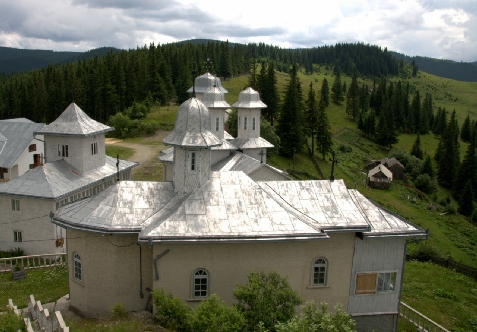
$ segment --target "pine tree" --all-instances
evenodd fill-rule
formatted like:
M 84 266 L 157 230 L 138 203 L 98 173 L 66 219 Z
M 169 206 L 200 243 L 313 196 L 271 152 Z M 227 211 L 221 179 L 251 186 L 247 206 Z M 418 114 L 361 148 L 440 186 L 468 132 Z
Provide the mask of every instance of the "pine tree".
M 474 202 L 473 204 L 474 197 L 474 193 L 472 189 L 471 181 L 469 180 L 468 180 L 465 185 L 459 200 L 459 205 L 458 212 L 463 215 L 468 217 L 472 216 L 474 209 Z
M 268 64 L 267 73 L 267 78 L 266 76 L 267 87 L 265 93 L 263 97 L 263 101 L 267 106 L 266 111 L 267 109 L 268 120 L 273 128 L 275 118 L 278 117 L 280 99 L 277 87 L 277 79 L 275 73 L 275 68 L 273 62 Z
M 454 183 L 460 164 L 460 160 L 458 136 L 458 130 L 455 111 L 454 111 L 444 133 L 438 149 L 439 156 L 437 177 L 440 184 L 446 187 L 451 188 Z
M 436 174 L 434 167 L 433 168 L 431 157 L 428 155 L 427 155 L 422 166 L 421 170 L 421 174 L 428 174 L 431 179 L 434 179 Z
M 354 74 L 352 78 L 352 81 L 350 85 L 347 93 L 346 106 L 346 110 L 347 114 L 352 116 L 353 120 L 355 120 L 355 122 L 358 116 L 359 112 L 360 97 L 359 88 L 357 81 L 356 74 Z
M 338 105 L 345 100 L 344 99 L 342 91 L 341 77 L 339 72 L 336 74 L 334 82 L 331 88 L 331 98 L 332 102 Z
M 330 91 L 327 79 L 325 78 L 324 77 L 321 89 L 321 98 L 323 101 L 325 107 L 328 107 L 330 103 Z
M 304 110 L 301 86 L 297 73 L 298 73 L 298 68 L 297 64 L 293 64 L 290 73 L 290 78 L 285 93 L 285 97 L 281 108 L 280 119 L 277 129 L 277 133 L 280 138 L 281 144 L 281 153 L 285 156 L 291 156 L 294 150 L 297 151 L 301 149 L 306 139 L 304 131 Z
M 306 120 L 306 128 L 308 132 L 308 135 L 311 135 L 312 143 L 312 153 L 314 156 L 314 137 L 315 129 L 318 125 L 318 112 L 315 92 L 313 88 L 313 83 L 310 83 L 308 95 L 308 98 L 306 102 L 305 118 Z
M 469 144 L 467 149 L 466 154 L 459 168 L 454 184 L 454 194 L 458 199 L 463 186 L 463 184 L 469 181 L 473 191 L 475 194 L 477 191 L 477 162 L 476 147 L 476 143 L 475 132 Z
M 469 116 L 468 114 L 462 126 L 460 133 L 460 138 L 465 142 L 470 142 L 472 134 L 471 133 L 471 125 Z
M 250 72 L 249 83 L 248 85 L 255 90 L 258 90 L 257 70 L 257 62 L 255 56 L 251 59 L 251 67 Z
M 326 154 L 331 152 L 333 143 L 332 142 L 332 138 L 331 134 L 329 121 L 326 112 L 325 104 L 323 101 L 323 97 L 318 104 L 318 108 L 317 125 L 315 128 L 316 134 L 316 141 L 317 145 L 316 150 L 322 154 L 324 160 Z
M 420 159 L 423 159 L 423 154 L 424 156 L 420 143 L 420 135 L 419 132 L 411 150 L 411 155 L 412 155 Z

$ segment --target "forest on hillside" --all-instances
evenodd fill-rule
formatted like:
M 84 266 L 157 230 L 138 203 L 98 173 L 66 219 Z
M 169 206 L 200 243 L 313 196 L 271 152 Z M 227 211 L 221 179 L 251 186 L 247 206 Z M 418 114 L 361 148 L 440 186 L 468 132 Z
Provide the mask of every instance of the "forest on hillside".
M 347 75 L 357 74 L 364 77 L 378 77 L 398 74 L 400 63 L 391 56 L 387 50 L 380 47 L 362 43 L 342 44 L 305 49 L 286 49 L 262 43 L 245 45 L 211 41 L 201 44 L 195 44 L 186 42 L 160 45 L 151 45 L 120 52 L 109 52 L 104 56 L 80 60 L 65 64 L 50 66 L 46 68 L 8 76 L 0 77 L 0 119 L 21 117 L 25 117 L 37 122 L 52 122 L 73 99 L 85 112 L 98 121 L 107 122 L 109 117 L 130 107 L 133 103 L 148 100 L 165 106 L 171 101 L 181 102 L 189 96 L 184 92 L 192 85 L 193 69 L 199 74 L 206 72 L 206 59 L 210 59 L 212 65 L 211 72 L 225 79 L 250 71 L 252 58 L 259 62 L 263 59 L 273 62 L 277 71 L 288 72 L 292 64 L 297 63 L 308 72 L 314 71 L 313 64 L 327 65 Z

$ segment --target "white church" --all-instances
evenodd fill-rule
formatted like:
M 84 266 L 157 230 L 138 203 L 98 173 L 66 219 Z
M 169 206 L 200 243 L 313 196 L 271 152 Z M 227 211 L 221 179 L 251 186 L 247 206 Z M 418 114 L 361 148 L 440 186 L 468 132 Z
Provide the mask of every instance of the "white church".
M 223 116 L 227 108 L 219 82 L 213 77 L 214 85 L 179 106 L 174 129 L 164 140 L 164 144 L 172 146 L 159 157 L 166 167 L 164 182 L 120 180 L 99 191 L 66 204 L 60 204 L 52 219 L 53 225 L 66 230 L 66 245 L 69 262 L 69 283 L 71 307 L 87 317 L 104 317 L 110 315 L 110 306 L 120 301 L 129 311 L 144 310 L 148 305 L 150 298 L 148 289 L 164 288 L 193 306 L 215 292 L 229 304 L 234 302 L 232 293 L 237 283 L 245 283 L 247 274 L 254 270 L 275 271 L 288 278 L 291 285 L 304 300 L 325 301 L 331 306 L 338 302 L 356 320 L 358 331 L 396 331 L 403 274 L 406 242 L 408 238 L 424 239 L 428 236 L 424 230 L 374 204 L 356 190 L 348 189 L 342 180 L 290 181 L 285 173 L 267 165 L 263 151 L 271 145 L 259 136 L 260 109 L 264 107 L 257 92 L 249 88 L 242 91 L 237 102 L 239 134 L 234 140 L 223 132 Z M 66 163 L 60 157 L 65 140 L 46 141 L 54 127 L 52 123 L 49 130 L 44 130 L 46 151 L 54 151 L 56 163 Z M 96 140 L 87 135 L 82 146 L 89 149 Z M 134 165 L 124 164 L 125 169 Z M 213 80 L 205 79 L 207 85 Z

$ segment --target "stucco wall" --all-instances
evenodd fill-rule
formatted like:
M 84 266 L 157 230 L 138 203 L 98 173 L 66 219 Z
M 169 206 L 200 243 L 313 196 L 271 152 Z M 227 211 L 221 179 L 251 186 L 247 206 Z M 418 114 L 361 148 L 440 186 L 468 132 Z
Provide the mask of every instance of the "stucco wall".
M 260 137 L 260 119 L 261 109 L 238 109 L 238 117 L 239 121 L 237 138 L 256 138 Z M 255 118 L 256 123 L 254 131 L 253 129 L 253 118 Z M 247 117 L 247 127 L 245 130 L 245 117 Z
M 210 117 L 211 129 L 210 127 L 211 132 L 221 139 L 225 138 L 224 137 L 224 109 L 215 109 L 209 108 Z M 216 129 L 216 121 L 217 117 L 219 119 L 218 122 L 219 126 L 217 131 Z
M 88 317 L 110 317 L 110 307 L 120 301 L 129 311 L 138 310 L 144 310 L 150 293 L 145 288 L 152 288 L 152 248 L 146 245 L 141 245 L 142 255 L 142 266 L 140 272 L 140 248 L 137 244 L 137 236 L 104 236 L 97 234 L 71 230 L 67 230 L 67 235 L 69 267 L 70 302 L 73 307 Z M 83 280 L 79 282 L 74 277 L 74 253 L 81 255 Z M 142 288 L 143 298 L 140 297 L 140 274 L 142 270 Z
M 104 165 L 105 161 L 105 144 L 104 133 L 92 136 L 85 137 L 63 136 L 45 136 L 45 152 L 46 162 L 52 162 L 63 158 L 81 173 L 83 173 Z M 63 145 L 68 145 L 68 157 L 64 157 L 58 156 L 58 144 Z M 92 156 L 91 145 L 93 142 L 97 142 L 98 153 Z
M 51 223 L 49 215 L 51 211 L 56 211 L 56 203 L 52 200 L 38 199 L 15 196 L 0 195 L 0 211 L 2 211 L 0 230 L 0 250 L 6 250 L 18 247 L 24 250 L 25 254 L 29 255 L 38 254 L 45 254 L 65 252 L 65 248 L 57 247 L 55 242 L 58 237 L 65 236 L 65 230 Z M 11 202 L 12 198 L 20 200 L 20 211 L 12 211 Z M 14 231 L 22 231 L 22 242 L 14 242 Z
M 18 173 L 14 177 L 10 177 L 14 173 L 12 172 L 5 174 L 5 178 L 12 180 L 13 179 L 22 175 L 30 169 L 30 164 L 34 164 L 34 155 L 39 154 L 44 155 L 44 147 L 43 142 L 39 140 L 33 139 L 30 144 L 36 144 L 36 151 L 29 152 L 29 146 L 25 148 L 25 149 L 15 163 L 18 165 Z M 39 134 L 38 138 L 43 140 L 43 136 Z M 44 163 L 44 159 L 40 162 Z
M 261 163 L 266 163 L 267 161 L 267 156 L 266 154 L 267 150 L 266 148 L 262 148 L 260 149 L 245 149 L 244 148 L 243 153 L 257 160 L 263 162 Z M 263 152 L 263 155 L 260 154 Z
M 216 293 L 228 304 L 235 302 L 232 293 L 237 283 L 247 283 L 247 273 L 254 270 L 275 271 L 282 275 L 287 276 L 292 287 L 299 292 L 300 296 L 305 300 L 326 301 L 331 307 L 337 302 L 341 302 L 346 311 L 348 301 L 352 259 L 354 248 L 354 233 L 349 234 L 332 234 L 329 240 L 302 241 L 296 242 L 265 242 L 204 244 L 206 243 L 186 244 L 154 244 L 153 258 L 168 249 L 171 251 L 157 261 L 159 280 L 153 283 L 155 290 L 161 287 L 186 301 L 190 301 L 192 276 L 197 269 L 204 268 L 209 272 L 210 288 L 210 294 Z M 312 264 L 317 257 L 325 257 L 329 263 L 328 268 L 327 283 L 326 287 L 311 287 L 311 278 Z
M 353 273 L 351 277 L 351 281 L 349 305 L 349 314 L 372 313 L 397 313 L 403 266 L 403 260 L 405 252 L 405 239 L 397 238 L 368 239 L 362 240 L 356 237 L 355 252 L 353 263 Z M 358 273 L 365 273 L 368 272 L 396 272 L 395 292 L 369 294 L 355 294 L 356 277 Z

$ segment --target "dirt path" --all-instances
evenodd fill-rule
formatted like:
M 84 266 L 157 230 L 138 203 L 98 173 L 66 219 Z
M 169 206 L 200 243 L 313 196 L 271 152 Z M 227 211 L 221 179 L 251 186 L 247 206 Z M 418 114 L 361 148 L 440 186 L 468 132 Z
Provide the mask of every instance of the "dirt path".
M 147 137 L 142 139 L 141 143 L 128 143 L 118 139 L 110 138 L 106 138 L 106 145 L 119 146 L 134 149 L 134 154 L 127 160 L 141 163 L 138 167 L 133 168 L 132 175 L 133 180 L 162 180 L 163 176 L 163 171 L 162 164 L 157 159 L 160 151 L 166 148 L 162 142 L 163 138 L 170 132 L 161 131 L 150 137 Z

